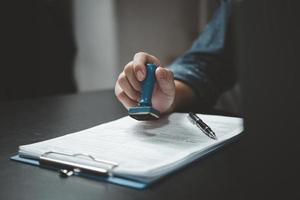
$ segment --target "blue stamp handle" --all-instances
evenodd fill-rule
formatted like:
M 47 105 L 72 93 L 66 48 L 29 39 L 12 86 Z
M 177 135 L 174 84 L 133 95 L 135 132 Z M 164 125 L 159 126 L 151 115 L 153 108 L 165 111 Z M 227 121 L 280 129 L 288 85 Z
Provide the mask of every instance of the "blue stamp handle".
M 155 76 L 155 72 L 157 67 L 155 64 L 146 64 L 146 78 L 142 81 L 142 85 L 141 98 L 139 104 L 141 106 L 152 106 L 152 101 L 151 103 L 152 95 L 153 91 L 155 82 L 156 80 Z

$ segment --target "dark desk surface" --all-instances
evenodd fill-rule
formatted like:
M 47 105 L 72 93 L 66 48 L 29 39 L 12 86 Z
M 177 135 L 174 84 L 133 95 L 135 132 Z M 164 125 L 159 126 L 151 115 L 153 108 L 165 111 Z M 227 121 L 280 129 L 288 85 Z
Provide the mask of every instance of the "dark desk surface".
M 214 153 L 163 179 L 146 190 L 137 190 L 103 182 L 99 182 L 74 176 L 66 179 L 60 178 L 55 172 L 11 161 L 8 158 L 16 153 L 19 145 L 32 143 L 48 139 L 84 129 L 124 116 L 126 112 L 116 100 L 112 91 L 102 91 L 75 95 L 54 97 L 6 103 L 0 103 L 0 183 L 0 199 L 21 199 L 25 200 L 56 199 L 72 200 L 77 199 L 157 199 L 249 199 L 253 197 L 265 197 L 259 193 L 263 191 L 260 178 L 250 181 L 245 178 L 255 177 L 257 163 L 252 160 L 245 164 L 240 164 L 250 159 L 242 159 L 251 140 L 245 140 L 244 135 L 237 141 Z

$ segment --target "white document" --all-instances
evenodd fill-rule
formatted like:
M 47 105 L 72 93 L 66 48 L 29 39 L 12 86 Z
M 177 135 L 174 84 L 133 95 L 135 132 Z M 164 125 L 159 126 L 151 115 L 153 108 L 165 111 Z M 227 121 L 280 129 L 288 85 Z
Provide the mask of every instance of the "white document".
M 237 118 L 208 115 L 198 115 L 216 134 L 218 140 L 213 140 L 208 137 L 196 126 L 189 121 L 186 113 L 174 113 L 158 120 L 141 122 L 127 116 L 120 119 L 85 130 L 49 140 L 19 147 L 19 152 L 21 156 L 29 156 L 37 159 L 43 154 L 50 151 L 71 154 L 80 153 L 90 155 L 97 159 L 102 159 L 118 163 L 118 167 L 113 169 L 113 174 L 134 178 L 138 180 L 152 180 L 164 175 L 196 159 L 227 140 L 239 134 L 243 131 L 243 119 Z M 99 164 L 82 157 L 70 158 L 72 161 L 88 165 L 103 167 Z M 53 154 L 53 157 L 58 156 Z

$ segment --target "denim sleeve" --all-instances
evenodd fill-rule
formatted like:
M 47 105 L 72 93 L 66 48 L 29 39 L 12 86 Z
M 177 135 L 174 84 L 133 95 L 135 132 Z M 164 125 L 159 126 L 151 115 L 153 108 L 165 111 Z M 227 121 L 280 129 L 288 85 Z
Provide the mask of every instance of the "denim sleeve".
M 233 52 L 231 36 L 231 31 L 229 27 L 230 21 L 230 2 L 223 0 L 214 15 L 212 19 L 195 41 L 190 49 L 182 56 L 178 58 L 170 65 L 170 69 L 173 71 L 175 79 L 183 82 L 189 85 L 195 92 L 198 99 L 198 103 L 204 104 L 205 106 L 212 107 L 216 102 L 221 93 L 230 88 L 234 85 L 236 79 L 233 55 Z

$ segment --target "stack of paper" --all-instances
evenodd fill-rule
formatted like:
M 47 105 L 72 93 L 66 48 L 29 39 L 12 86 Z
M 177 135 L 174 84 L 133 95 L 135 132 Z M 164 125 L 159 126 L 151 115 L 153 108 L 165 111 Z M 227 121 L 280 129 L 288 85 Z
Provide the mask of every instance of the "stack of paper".
M 118 166 L 113 169 L 113 175 L 124 177 L 145 182 L 150 182 L 187 164 L 207 153 L 242 132 L 243 128 L 243 119 L 237 118 L 208 115 L 198 115 L 204 122 L 210 126 L 217 136 L 219 140 L 213 140 L 208 137 L 196 126 L 189 121 L 186 114 L 175 113 L 155 121 L 140 122 L 128 117 L 123 118 L 107 123 L 85 130 L 49 140 L 19 147 L 19 152 L 20 156 L 32 158 L 38 160 L 42 154 L 49 151 L 70 154 L 74 154 L 78 153 L 90 155 L 97 159 L 102 159 L 118 163 Z M 63 158 L 59 155 L 52 154 L 51 157 L 62 159 L 69 159 L 76 163 L 98 167 L 104 167 L 103 164 L 95 162 L 85 157 Z

